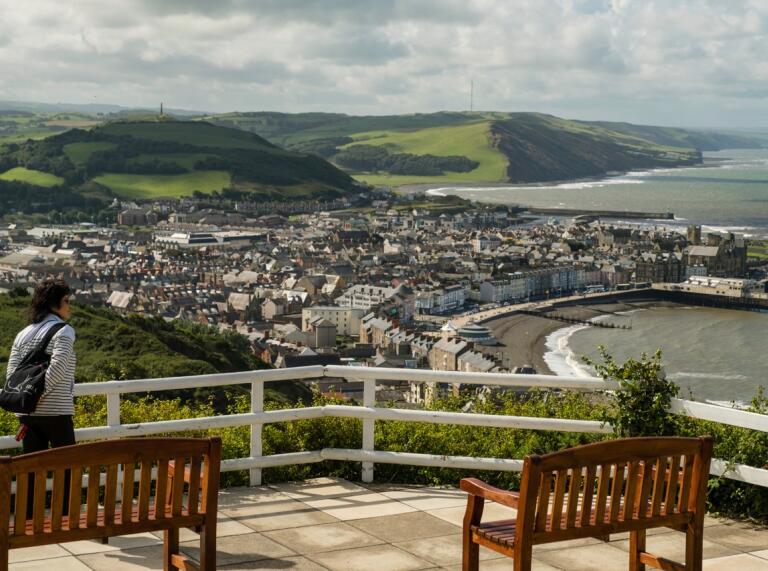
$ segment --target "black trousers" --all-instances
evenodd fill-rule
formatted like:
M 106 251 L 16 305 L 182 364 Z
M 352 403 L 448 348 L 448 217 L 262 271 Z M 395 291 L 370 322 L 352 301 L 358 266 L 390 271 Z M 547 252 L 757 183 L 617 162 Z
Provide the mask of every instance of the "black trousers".
M 19 420 L 21 424 L 25 424 L 28 428 L 22 442 L 23 454 L 45 450 L 50 447 L 55 448 L 75 444 L 73 417 L 69 415 L 61 415 L 59 416 L 21 416 Z M 63 515 L 68 514 L 70 480 L 71 475 L 68 469 L 65 473 L 63 508 Z M 34 474 L 30 474 L 27 505 L 27 517 L 32 518 L 34 491 Z

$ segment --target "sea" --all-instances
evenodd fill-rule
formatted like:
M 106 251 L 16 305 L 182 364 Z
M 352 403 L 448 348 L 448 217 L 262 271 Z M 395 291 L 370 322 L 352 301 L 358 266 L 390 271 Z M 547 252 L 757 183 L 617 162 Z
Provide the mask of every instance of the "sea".
M 620 362 L 630 358 L 640 358 L 643 352 L 650 356 L 658 349 L 662 350 L 664 367 L 667 377 L 679 386 L 681 397 L 715 402 L 719 404 L 734 403 L 745 405 L 757 394 L 759 385 L 768 390 L 768 312 L 761 312 L 686 306 L 642 308 L 610 316 L 599 316 L 598 320 L 631 326 L 631 329 L 613 329 L 576 325 L 560 329 L 547 337 L 545 361 L 554 374 L 565 376 L 591 375 L 595 372 L 581 360 L 584 355 L 599 362 L 598 346 L 603 345 L 614 358 Z
M 603 344 L 616 359 L 637 358 L 644 352 L 650 354 L 662 348 L 665 371 L 681 388 L 681 396 L 720 403 L 746 404 L 756 395 L 760 385 L 768 391 L 768 313 L 696 307 L 664 307 L 658 306 L 600 318 L 633 326 L 630 330 L 600 328 L 578 325 L 557 330 L 547 338 L 545 360 L 555 374 L 567 376 L 593 374 L 582 362 L 582 356 L 597 357 L 597 347 Z M 755 238 L 768 238 L 768 149 L 739 149 L 705 153 L 703 166 L 631 172 L 597 179 L 546 185 L 519 185 L 484 187 L 438 188 L 427 191 L 433 194 L 454 194 L 480 201 L 541 207 L 666 212 L 674 212 L 675 220 L 641 221 L 633 220 L 621 221 L 641 225 L 684 229 L 688 224 L 701 224 L 704 231 L 729 231 Z
M 676 220 L 645 221 L 629 220 L 623 222 L 664 227 L 684 227 L 690 224 L 702 224 L 704 231 L 731 231 L 754 237 L 768 237 L 768 148 L 760 149 L 735 149 L 704 153 L 704 162 L 700 166 L 629 172 L 592 180 L 583 180 L 553 184 L 543 184 L 441 187 L 428 190 L 428 194 L 439 195 L 454 194 L 477 201 L 538 207 L 658 212 L 673 212 Z

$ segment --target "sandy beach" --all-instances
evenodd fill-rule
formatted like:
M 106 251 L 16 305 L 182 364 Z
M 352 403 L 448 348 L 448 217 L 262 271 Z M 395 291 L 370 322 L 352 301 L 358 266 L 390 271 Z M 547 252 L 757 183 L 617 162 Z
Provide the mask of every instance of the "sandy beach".
M 531 364 L 539 374 L 554 374 L 543 359 L 547 349 L 545 344 L 548 336 L 559 329 L 571 326 L 570 324 L 544 317 L 520 314 L 513 314 L 488 321 L 483 324 L 492 330 L 500 344 L 494 347 L 484 347 L 483 351 L 490 354 L 495 354 L 504 365 L 509 368 Z M 555 308 L 554 313 L 567 317 L 588 320 L 601 315 L 617 313 L 660 304 L 659 302 L 641 302 L 619 303 L 613 303 L 577 305 Z

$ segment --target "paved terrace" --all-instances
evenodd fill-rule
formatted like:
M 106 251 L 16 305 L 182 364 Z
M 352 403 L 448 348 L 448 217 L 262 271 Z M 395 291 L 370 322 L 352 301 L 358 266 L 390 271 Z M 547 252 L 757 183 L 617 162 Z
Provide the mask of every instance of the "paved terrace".
M 221 491 L 218 530 L 218 568 L 224 570 L 281 569 L 292 571 L 317 570 L 383 570 L 460 569 L 461 546 L 460 533 L 466 499 L 463 492 L 453 489 L 381 484 L 358 484 L 339 479 L 322 478 L 309 481 L 248 488 L 229 488 Z M 62 571 L 162 569 L 162 536 L 149 533 L 110 539 L 109 546 L 93 540 L 10 551 L 11 569 Z M 704 545 L 704 570 L 768 571 L 768 529 L 730 520 L 707 518 Z M 609 543 L 588 539 L 534 547 L 534 570 L 600 571 L 626 570 L 628 566 L 628 540 L 626 534 L 612 536 Z M 649 532 L 648 550 L 682 562 L 684 552 L 684 534 L 664 529 Z M 511 569 L 511 560 L 481 547 L 481 570 Z M 484 520 L 514 518 L 515 510 L 487 502 Z M 197 534 L 184 529 L 181 537 L 182 549 L 194 559 L 197 555 Z

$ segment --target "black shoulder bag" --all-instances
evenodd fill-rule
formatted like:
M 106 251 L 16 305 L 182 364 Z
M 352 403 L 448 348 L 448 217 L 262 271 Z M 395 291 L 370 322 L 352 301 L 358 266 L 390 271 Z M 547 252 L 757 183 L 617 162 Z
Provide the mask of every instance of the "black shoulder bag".
M 50 356 L 45 351 L 53 336 L 67 324 L 58 322 L 50 327 L 39 346 L 26 355 L 12 374 L 8 377 L 4 386 L 0 392 L 0 407 L 11 412 L 26 414 L 34 412 L 45 389 L 45 376 L 50 363 Z

